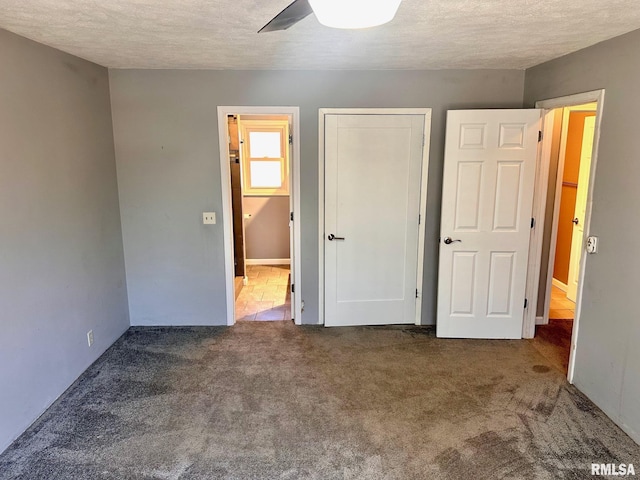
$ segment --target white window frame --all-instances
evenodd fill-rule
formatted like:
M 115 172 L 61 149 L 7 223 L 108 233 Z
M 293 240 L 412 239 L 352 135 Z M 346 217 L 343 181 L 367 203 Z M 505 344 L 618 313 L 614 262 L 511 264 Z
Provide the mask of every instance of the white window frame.
M 241 157 L 243 173 L 243 195 L 248 196 L 286 196 L 290 195 L 289 180 L 289 122 L 285 120 L 244 120 L 240 115 L 239 126 L 239 130 L 241 145 Z M 270 132 L 279 133 L 280 137 L 280 143 L 281 157 L 274 157 L 254 158 L 250 156 L 251 145 L 250 142 L 250 136 L 251 132 Z M 254 162 L 272 162 L 276 161 L 280 162 L 281 188 L 257 187 L 253 187 L 251 177 L 251 164 Z

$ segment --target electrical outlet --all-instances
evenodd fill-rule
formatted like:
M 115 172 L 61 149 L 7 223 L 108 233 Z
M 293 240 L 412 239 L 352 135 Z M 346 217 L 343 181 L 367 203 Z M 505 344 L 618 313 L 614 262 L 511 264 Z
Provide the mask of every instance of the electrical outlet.
M 587 253 L 592 254 L 593 254 L 597 253 L 598 247 L 598 237 L 592 236 L 587 237 L 586 248 Z
M 90 347 L 93 345 L 94 341 L 94 335 L 92 330 L 90 330 L 87 332 L 87 336 L 88 346 Z
M 216 213 L 214 212 L 203 212 L 203 224 L 216 224 Z

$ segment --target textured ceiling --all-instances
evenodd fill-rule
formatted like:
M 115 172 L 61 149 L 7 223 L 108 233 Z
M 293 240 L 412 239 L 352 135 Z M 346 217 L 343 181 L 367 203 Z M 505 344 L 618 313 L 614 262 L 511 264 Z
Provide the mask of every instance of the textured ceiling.
M 384 26 L 358 31 L 340 31 L 321 26 L 312 15 L 286 31 L 258 34 L 257 30 L 288 4 L 290 0 L 0 0 L 0 27 L 108 67 L 125 68 L 240 69 L 369 69 L 526 68 L 618 35 L 640 28 L 640 9 L 636 0 L 404 0 L 393 22 Z

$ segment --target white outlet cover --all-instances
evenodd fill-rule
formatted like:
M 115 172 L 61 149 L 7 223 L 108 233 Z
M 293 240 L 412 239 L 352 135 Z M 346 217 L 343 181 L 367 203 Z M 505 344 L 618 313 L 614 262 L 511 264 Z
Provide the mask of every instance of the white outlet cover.
M 203 224 L 216 224 L 216 213 L 214 212 L 203 212 Z
M 593 254 L 597 253 L 598 243 L 598 237 L 593 236 L 589 236 L 587 239 L 586 248 L 587 253 L 592 254 Z
M 92 346 L 94 342 L 94 337 L 92 329 L 87 332 L 87 338 L 88 344 L 90 347 Z

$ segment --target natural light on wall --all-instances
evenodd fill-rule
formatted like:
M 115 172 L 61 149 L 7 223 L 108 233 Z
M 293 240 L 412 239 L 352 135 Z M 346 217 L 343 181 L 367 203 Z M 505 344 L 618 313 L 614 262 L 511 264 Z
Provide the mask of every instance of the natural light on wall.
M 335 28 L 352 29 L 371 27 L 381 25 L 390 21 L 393 19 L 399 7 L 401 0 L 308 0 L 319 22 L 326 26 Z

